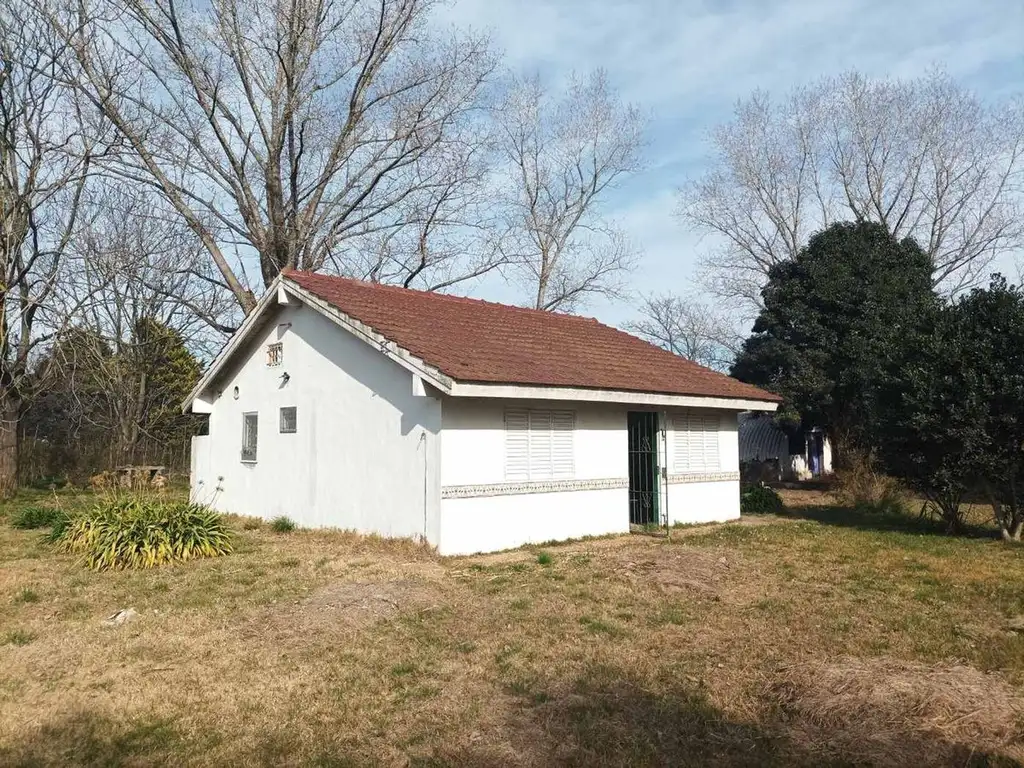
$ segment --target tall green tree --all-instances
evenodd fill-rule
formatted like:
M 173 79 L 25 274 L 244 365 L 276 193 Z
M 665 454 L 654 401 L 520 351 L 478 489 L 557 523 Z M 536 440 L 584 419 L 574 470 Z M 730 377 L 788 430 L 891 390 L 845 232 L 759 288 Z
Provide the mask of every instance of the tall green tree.
M 201 365 L 187 348 L 183 339 L 178 332 L 152 319 L 144 318 L 136 323 L 129 346 L 122 352 L 126 359 L 122 362 L 128 369 L 127 380 L 134 384 L 134 397 L 129 393 L 122 429 L 122 438 L 125 452 L 131 457 L 141 435 L 146 435 L 159 442 L 183 440 L 190 434 L 194 426 L 194 417 L 181 413 L 181 405 L 201 375 Z
M 906 480 L 933 499 L 948 499 L 943 515 L 954 529 L 962 522 L 952 502 L 972 489 L 992 505 L 995 521 L 1005 540 L 1020 541 L 1024 532 L 1024 291 L 996 274 L 987 290 L 977 289 L 943 309 L 934 337 L 916 351 L 891 389 L 880 430 L 880 454 L 887 470 Z
M 966 523 L 962 502 L 971 489 L 972 479 L 964 460 L 966 456 L 985 451 L 985 446 L 977 419 L 977 403 L 972 393 L 963 388 L 962 361 L 971 355 L 960 347 L 961 341 L 951 331 L 957 326 L 948 307 L 942 310 L 933 332 L 922 338 L 890 379 L 883 386 L 875 435 L 876 456 L 885 472 L 898 478 L 924 498 L 944 522 L 948 533 L 962 533 Z
M 733 367 L 732 375 L 783 395 L 785 402 L 778 417 L 784 427 L 824 427 L 830 435 L 840 463 L 848 449 L 869 447 L 877 419 L 879 390 L 908 352 L 932 326 L 939 302 L 932 288 L 932 264 L 927 254 L 911 239 L 897 240 L 882 225 L 866 222 L 835 224 L 813 237 L 794 259 L 773 266 L 762 294 L 764 306 Z

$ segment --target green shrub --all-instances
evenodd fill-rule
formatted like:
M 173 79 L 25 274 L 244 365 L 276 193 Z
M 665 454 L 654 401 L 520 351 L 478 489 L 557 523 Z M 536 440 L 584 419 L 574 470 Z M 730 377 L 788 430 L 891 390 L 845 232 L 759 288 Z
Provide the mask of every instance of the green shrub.
M 551 554 L 543 551 L 537 554 L 537 561 L 539 565 L 546 566 L 553 564 L 553 558 Z
M 785 509 L 782 499 L 775 490 L 767 486 L 750 486 L 741 492 L 741 514 L 782 514 Z
M 71 518 L 56 542 L 59 549 L 66 552 L 83 555 L 88 568 L 97 570 L 153 567 L 173 562 L 224 555 L 232 551 L 229 532 L 220 514 L 202 505 L 183 502 L 170 502 L 142 497 L 122 497 L 109 500 L 80 515 Z
M 54 543 L 58 542 L 64 535 L 71 521 L 71 517 L 66 513 L 62 512 L 59 516 L 56 517 L 52 523 L 50 532 L 46 538 L 49 542 Z
M 36 529 L 53 526 L 61 518 L 65 516 L 63 512 L 55 508 L 31 506 L 16 511 L 10 518 L 10 523 L 12 527 L 20 529 Z
M 277 533 L 289 533 L 295 530 L 296 524 L 291 519 L 286 516 L 279 516 L 270 521 L 270 528 Z

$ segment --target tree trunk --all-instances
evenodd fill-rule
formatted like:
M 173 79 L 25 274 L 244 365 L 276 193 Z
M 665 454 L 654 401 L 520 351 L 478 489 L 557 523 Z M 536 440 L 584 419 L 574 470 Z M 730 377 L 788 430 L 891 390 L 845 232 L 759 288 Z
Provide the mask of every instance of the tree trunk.
M 1001 534 L 1004 541 L 1015 543 L 1020 543 L 1024 530 L 1024 518 L 1017 518 L 1007 526 L 1005 525 L 1001 527 Z
M 17 488 L 18 456 L 19 441 L 18 428 L 19 415 L 20 411 L 17 400 L 9 388 L 1 388 L 0 393 L 0 497 L 7 498 L 14 494 Z

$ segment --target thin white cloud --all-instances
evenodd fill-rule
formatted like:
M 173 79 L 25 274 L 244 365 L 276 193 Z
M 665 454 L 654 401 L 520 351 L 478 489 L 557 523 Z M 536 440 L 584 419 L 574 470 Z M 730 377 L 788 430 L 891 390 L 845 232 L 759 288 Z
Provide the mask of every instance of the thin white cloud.
M 982 97 L 997 98 L 1019 89 L 1024 78 L 1024 51 L 1020 43 L 1024 22 L 1024 3 L 1016 0 L 742 0 L 457 0 L 445 9 L 444 19 L 457 25 L 491 29 L 512 69 L 538 69 L 554 80 L 572 71 L 604 67 L 625 96 L 653 113 L 648 170 L 617 192 L 608 207 L 646 252 L 645 262 L 632 281 L 638 292 L 667 287 L 684 291 L 694 276 L 699 242 L 674 217 L 674 190 L 703 167 L 706 131 L 727 118 L 735 102 L 757 88 L 782 94 L 796 85 L 854 68 L 873 76 L 913 77 L 939 64 L 974 88 Z M 590 309 L 600 317 L 615 322 L 628 317 L 629 308 L 603 303 Z

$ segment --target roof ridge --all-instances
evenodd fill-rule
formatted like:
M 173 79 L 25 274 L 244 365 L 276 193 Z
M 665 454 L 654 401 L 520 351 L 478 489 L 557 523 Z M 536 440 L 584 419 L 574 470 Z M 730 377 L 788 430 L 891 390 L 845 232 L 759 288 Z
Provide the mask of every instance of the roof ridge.
M 595 323 L 617 330 L 614 326 L 608 325 L 593 317 L 555 310 L 546 310 L 458 295 L 416 288 L 412 288 L 391 284 L 374 282 L 351 277 L 313 272 L 306 270 L 287 269 L 281 272 L 282 278 L 294 275 L 354 284 L 368 288 L 405 293 L 411 293 L 463 303 L 478 304 L 540 316 L 549 317 L 553 315 L 575 320 Z

